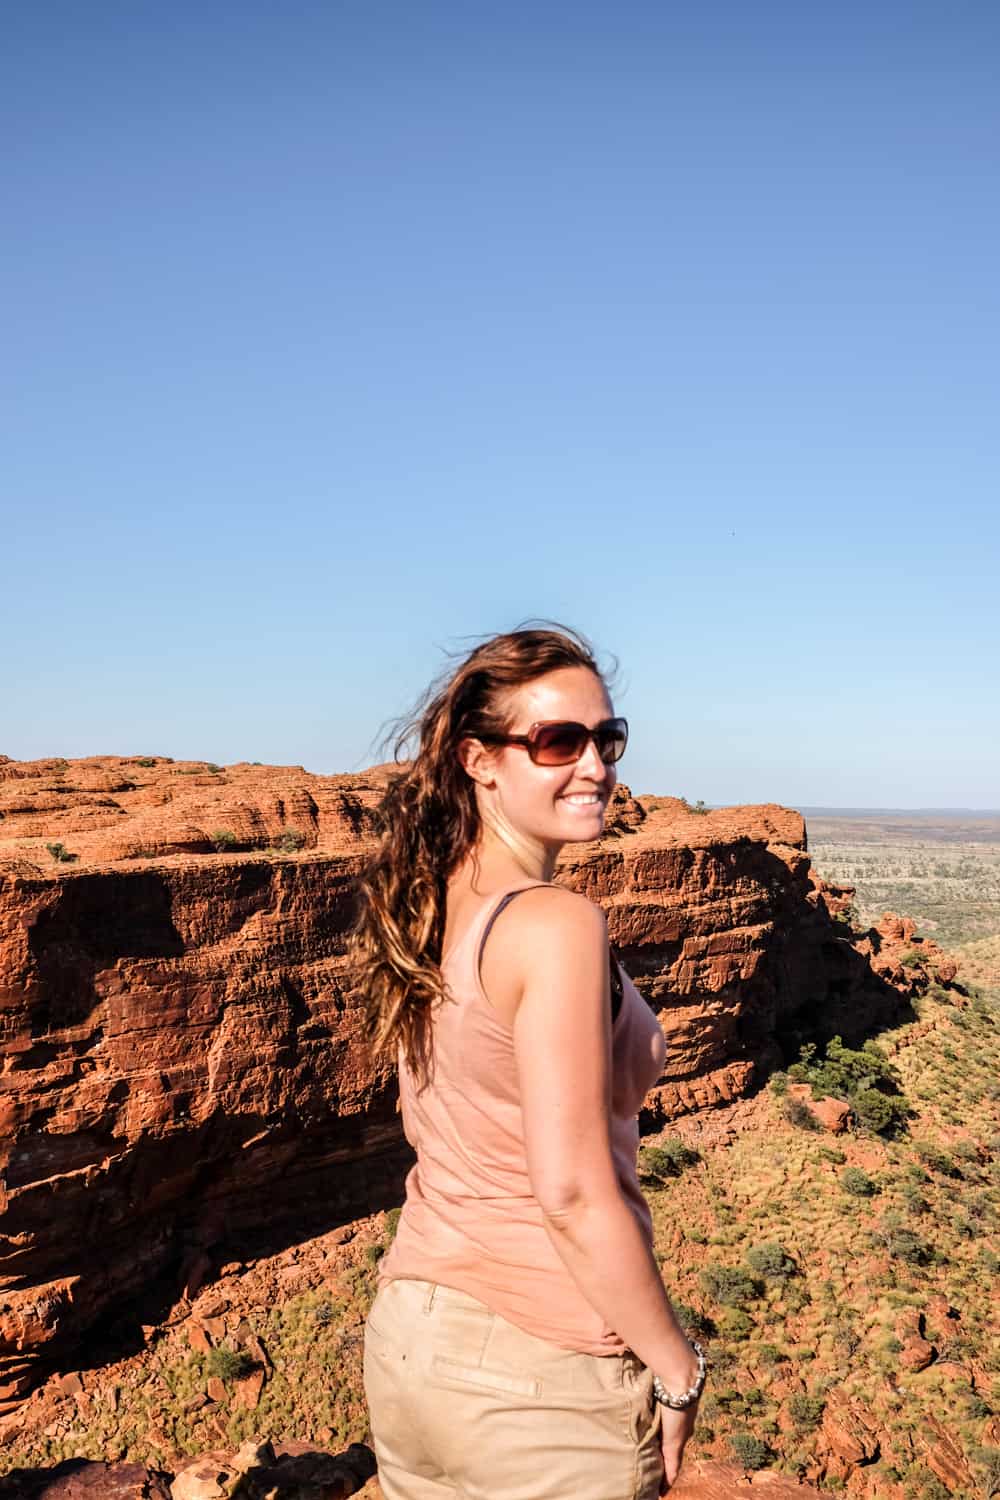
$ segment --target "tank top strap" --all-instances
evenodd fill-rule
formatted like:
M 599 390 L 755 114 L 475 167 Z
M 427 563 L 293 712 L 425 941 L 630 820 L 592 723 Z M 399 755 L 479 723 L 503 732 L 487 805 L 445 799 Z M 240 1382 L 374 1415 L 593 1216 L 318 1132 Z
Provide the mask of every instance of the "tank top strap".
M 534 882 L 513 888 L 504 893 L 491 907 L 488 900 L 482 915 L 486 920 L 476 945 L 474 960 L 474 978 L 478 989 L 482 990 L 481 964 L 484 947 L 495 920 L 514 897 L 523 891 L 535 888 L 539 885 L 551 885 L 553 882 Z M 621 969 L 613 946 L 609 944 L 608 961 L 610 985 L 610 1004 L 612 1027 L 616 1024 L 623 1005 L 624 997 Z
M 513 888 L 504 893 L 490 908 L 490 903 L 486 902 L 486 908 L 483 914 L 486 918 L 484 926 L 479 937 L 474 960 L 477 979 L 480 971 L 482 956 L 486 941 L 495 921 L 512 899 L 523 891 L 552 884 L 550 882 L 534 882 Z

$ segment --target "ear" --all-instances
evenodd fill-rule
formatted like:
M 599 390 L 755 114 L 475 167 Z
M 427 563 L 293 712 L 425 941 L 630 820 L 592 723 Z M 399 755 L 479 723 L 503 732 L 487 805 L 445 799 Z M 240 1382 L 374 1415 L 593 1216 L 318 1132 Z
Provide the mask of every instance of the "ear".
M 473 781 L 484 786 L 490 786 L 493 780 L 495 757 L 495 747 L 488 747 L 475 737 L 466 737 L 459 742 L 457 749 L 458 757 L 463 768 Z

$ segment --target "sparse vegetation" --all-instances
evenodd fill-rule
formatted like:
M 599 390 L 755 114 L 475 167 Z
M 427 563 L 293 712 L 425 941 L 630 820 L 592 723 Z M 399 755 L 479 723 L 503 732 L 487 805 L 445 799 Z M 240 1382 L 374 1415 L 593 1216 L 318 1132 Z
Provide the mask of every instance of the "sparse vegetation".
M 760 1289 L 759 1282 L 748 1272 L 740 1268 L 726 1265 L 710 1264 L 700 1272 L 700 1280 L 707 1294 L 716 1302 L 727 1307 L 737 1307 L 759 1295 Z
M 835 1035 L 827 1043 L 822 1057 L 816 1058 L 817 1045 L 811 1041 L 800 1047 L 800 1060 L 788 1068 L 789 1079 L 809 1083 L 813 1099 L 829 1096 L 847 1099 L 861 1125 L 876 1133 L 894 1132 L 905 1124 L 909 1113 L 908 1104 L 899 1091 L 899 1075 L 874 1039 L 865 1040 L 860 1050 L 844 1046 L 841 1036 Z
M 222 829 L 216 830 L 209 834 L 209 840 L 216 852 L 232 852 L 239 848 L 239 841 L 236 834 L 231 830 Z
M 51 842 L 46 844 L 46 848 L 51 857 L 58 862 L 75 862 L 78 858 L 77 854 L 68 850 L 62 842 Z
M 766 1279 L 782 1281 L 796 1273 L 795 1261 L 783 1246 L 773 1241 L 751 1247 L 746 1253 L 746 1259 L 752 1270 Z
M 821 1131 L 822 1126 L 805 1101 L 799 1097 L 790 1095 L 784 1098 L 782 1111 L 784 1118 L 791 1124 L 799 1129 L 816 1132 Z
M 821 1396 L 813 1396 L 803 1393 L 793 1393 L 789 1399 L 788 1405 L 789 1413 L 798 1427 L 814 1427 L 820 1422 L 825 1404 L 825 1398 Z
M 879 1192 L 879 1186 L 871 1177 L 860 1168 L 848 1166 L 841 1174 L 839 1179 L 842 1187 L 849 1194 L 859 1197 L 871 1197 Z
M 252 1367 L 252 1360 L 245 1351 L 237 1351 L 224 1347 L 216 1347 L 211 1350 L 206 1359 L 206 1365 L 209 1375 L 216 1376 L 228 1383 L 244 1377 Z
M 659 1146 L 640 1148 L 639 1165 L 640 1181 L 647 1186 L 660 1185 L 668 1179 L 679 1176 L 685 1167 L 694 1165 L 700 1160 L 699 1152 L 687 1146 L 679 1137 L 667 1137 Z
M 760 1469 L 769 1463 L 773 1455 L 768 1444 L 748 1431 L 740 1430 L 729 1435 L 729 1445 L 735 1459 L 747 1469 L 755 1470 Z
M 270 851 L 278 853 L 293 853 L 303 848 L 307 841 L 306 835 L 297 829 L 288 828 L 277 837 L 269 847 Z

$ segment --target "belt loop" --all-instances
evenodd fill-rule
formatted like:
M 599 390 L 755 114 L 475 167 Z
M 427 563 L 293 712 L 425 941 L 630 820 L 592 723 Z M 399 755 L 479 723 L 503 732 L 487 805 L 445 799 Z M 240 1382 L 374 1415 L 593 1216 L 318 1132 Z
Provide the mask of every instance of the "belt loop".
M 430 1314 L 438 1287 L 438 1283 L 427 1283 L 428 1289 L 423 1305 L 423 1309 L 424 1314 Z

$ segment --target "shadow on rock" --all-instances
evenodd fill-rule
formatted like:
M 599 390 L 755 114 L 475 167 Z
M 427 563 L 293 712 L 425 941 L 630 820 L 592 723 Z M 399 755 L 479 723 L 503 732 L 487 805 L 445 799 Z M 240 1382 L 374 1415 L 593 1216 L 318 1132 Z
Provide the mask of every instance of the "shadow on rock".
M 0 1500 L 344 1500 L 361 1490 L 376 1471 L 374 1455 L 365 1444 L 353 1444 L 338 1456 L 319 1451 L 302 1442 L 287 1443 L 276 1449 L 268 1442 L 248 1441 L 234 1454 L 208 1453 L 185 1463 L 174 1477 L 140 1464 L 109 1464 L 78 1459 L 68 1460 L 48 1470 L 16 1471 L 0 1481 Z

